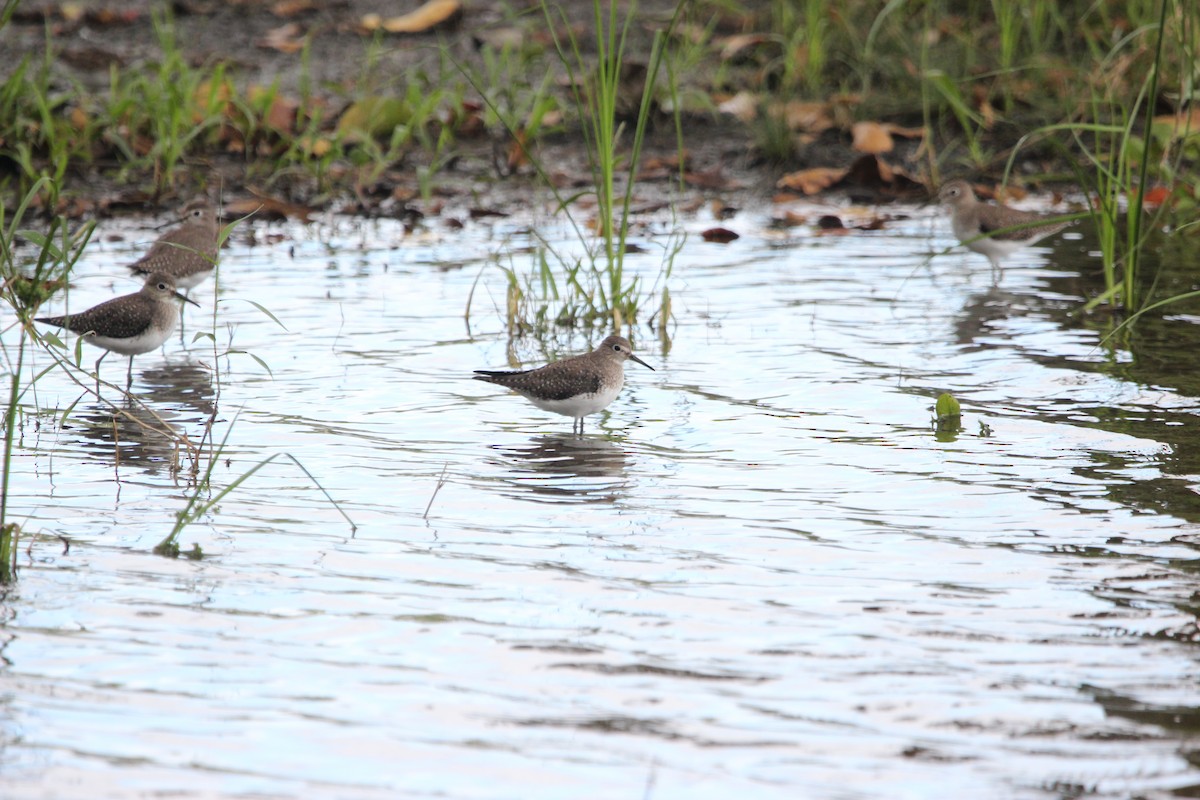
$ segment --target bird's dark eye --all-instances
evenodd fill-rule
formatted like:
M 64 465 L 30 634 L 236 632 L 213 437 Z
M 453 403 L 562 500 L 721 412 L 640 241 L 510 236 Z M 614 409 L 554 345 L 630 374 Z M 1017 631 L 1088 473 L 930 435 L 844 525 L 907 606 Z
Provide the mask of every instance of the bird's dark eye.
M 622 349 L 620 344 L 614 344 L 613 346 L 612 344 L 612 349 L 617 352 L 621 352 Z
M 160 282 L 157 287 L 161 290 L 165 290 L 168 288 L 166 284 L 164 282 Z

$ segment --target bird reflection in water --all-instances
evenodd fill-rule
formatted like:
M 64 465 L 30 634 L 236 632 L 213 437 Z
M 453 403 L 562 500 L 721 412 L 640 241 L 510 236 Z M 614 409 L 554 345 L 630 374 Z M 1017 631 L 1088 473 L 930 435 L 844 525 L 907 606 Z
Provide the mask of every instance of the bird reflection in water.
M 135 397 L 127 396 L 119 407 L 98 406 L 70 418 L 85 441 L 83 448 L 93 455 L 112 461 L 115 466 L 134 466 L 153 476 L 163 471 L 176 472 L 188 460 L 188 447 L 183 444 L 185 437 L 198 444 L 203 435 L 203 426 L 215 412 L 215 394 L 208 368 L 186 361 L 144 370 L 141 375 L 142 390 Z
M 563 435 L 543 435 L 532 438 L 526 445 L 493 445 L 492 449 L 508 458 L 514 468 L 504 479 L 516 488 L 538 495 L 540 499 L 605 503 L 614 501 L 623 495 L 628 482 L 627 467 L 628 457 L 622 448 L 606 440 Z
M 215 411 L 215 397 L 211 368 L 189 361 L 170 363 L 142 371 L 141 382 L 146 387 L 141 396 L 144 400 L 185 417 L 193 417 L 206 421 Z

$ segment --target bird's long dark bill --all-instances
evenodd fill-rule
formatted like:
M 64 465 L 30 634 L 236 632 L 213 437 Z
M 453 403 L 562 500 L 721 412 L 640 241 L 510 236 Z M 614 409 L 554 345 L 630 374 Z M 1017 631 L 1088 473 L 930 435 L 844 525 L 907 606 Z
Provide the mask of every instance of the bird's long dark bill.
M 642 360 L 637 356 L 631 353 L 629 356 L 630 359 L 643 366 L 655 372 L 654 368 Z
M 193 301 L 188 297 L 175 290 L 174 296 L 182 301 L 189 303 L 197 307 L 200 307 L 199 303 Z

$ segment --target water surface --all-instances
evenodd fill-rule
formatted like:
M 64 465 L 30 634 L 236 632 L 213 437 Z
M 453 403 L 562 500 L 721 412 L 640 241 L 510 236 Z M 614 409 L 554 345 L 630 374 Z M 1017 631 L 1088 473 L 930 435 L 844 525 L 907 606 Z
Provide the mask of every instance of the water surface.
M 1095 260 L 1078 234 L 1020 254 L 996 283 L 985 258 L 962 250 L 932 209 L 889 209 L 885 230 L 821 236 L 814 228 L 775 229 L 767 207 L 721 223 L 742 235 L 728 246 L 703 243 L 706 214 L 681 221 L 689 236 L 669 279 L 676 315 L 665 339 L 643 326 L 632 330 L 636 350 L 656 371 L 629 364 L 625 392 L 577 438 L 569 421 L 469 377 L 473 369 L 537 363 L 594 346 L 604 331 L 509 340 L 504 329 L 505 278 L 496 264 L 531 270 L 530 223 L 567 253 L 571 232 L 543 218 L 420 228 L 331 217 L 315 225 L 244 224 L 222 257 L 219 288 L 199 286 L 182 339 L 136 361 L 134 393 L 176 432 L 200 441 L 210 418 L 223 449 L 212 476 L 218 491 L 273 454 L 294 456 L 355 521 L 355 532 L 301 469 L 280 455 L 185 530 L 179 544 L 203 550 L 200 561 L 151 554 L 191 495 L 190 463 L 167 437 L 113 419 L 106 405 L 84 396 L 61 427 L 56 418 L 82 391 L 56 373 L 42 380 L 21 432 L 10 505 L 28 533 L 19 584 L 5 596 L 0 705 L 0 767 L 7 797 L 138 797 L 761 798 L 1099 798 L 1200 796 L 1193 731 L 1197 730 L 1195 378 L 1169 360 L 1194 350 L 1195 309 L 1143 327 L 1133 340 L 1101 345 L 1102 323 L 1067 317 L 1094 288 Z M 80 308 L 137 287 L 120 270 L 152 232 L 97 242 L 80 265 L 70 303 Z M 655 281 L 666 244 L 659 225 L 645 229 L 628 267 Z M 932 401 L 945 390 L 963 402 L 965 430 L 954 437 L 931 432 Z M 123 377 L 123 361 L 109 357 L 105 377 Z

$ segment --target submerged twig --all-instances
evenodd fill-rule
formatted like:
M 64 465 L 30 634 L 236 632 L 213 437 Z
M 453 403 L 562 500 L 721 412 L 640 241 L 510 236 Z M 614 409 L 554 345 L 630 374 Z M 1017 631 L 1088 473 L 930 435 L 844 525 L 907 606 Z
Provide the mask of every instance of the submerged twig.
M 427 519 L 433 503 L 437 495 L 446 482 L 445 478 L 448 467 L 448 462 L 446 462 L 440 475 L 437 483 L 423 514 L 423 519 Z

